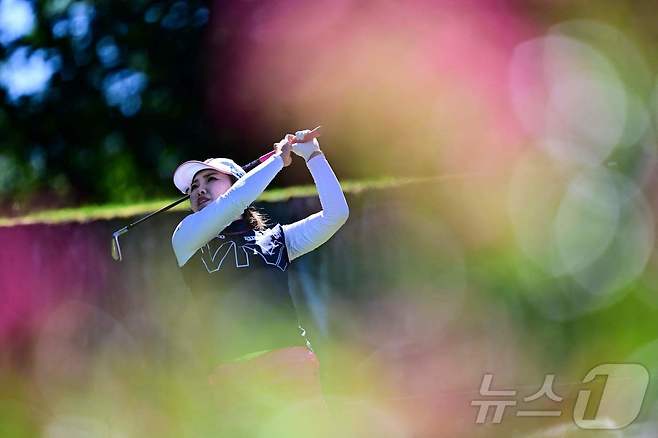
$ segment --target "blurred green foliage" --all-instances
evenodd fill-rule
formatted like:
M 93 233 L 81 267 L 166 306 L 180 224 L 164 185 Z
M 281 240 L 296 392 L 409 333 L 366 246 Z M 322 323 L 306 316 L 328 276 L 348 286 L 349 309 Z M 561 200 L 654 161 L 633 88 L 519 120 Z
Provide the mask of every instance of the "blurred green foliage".
M 54 71 L 43 90 L 15 96 L 8 85 L 0 89 L 0 100 L 5 102 L 0 110 L 0 204 L 9 213 L 32 209 L 31 205 L 54 206 L 87 202 L 116 202 L 144 199 L 159 194 L 172 194 L 167 182 L 172 168 L 189 153 L 186 148 L 192 145 L 202 150 L 212 143 L 203 109 L 202 46 L 205 29 L 210 18 L 208 2 L 203 0 L 182 1 L 80 2 L 54 0 L 31 3 L 36 18 L 32 31 L 0 47 L 0 66 L 19 53 L 43 55 Z

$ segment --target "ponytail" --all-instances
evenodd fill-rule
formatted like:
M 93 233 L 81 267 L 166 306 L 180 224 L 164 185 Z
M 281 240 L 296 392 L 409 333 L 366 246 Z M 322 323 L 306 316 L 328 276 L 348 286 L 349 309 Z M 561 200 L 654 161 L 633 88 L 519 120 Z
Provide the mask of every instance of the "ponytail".
M 249 225 L 253 230 L 260 231 L 264 231 L 267 227 L 269 218 L 265 214 L 260 212 L 253 206 L 249 206 L 242 214 L 243 219 L 246 220 Z
M 256 231 L 263 231 L 267 228 L 269 219 L 264 213 L 260 212 L 252 205 L 243 212 L 242 217 L 245 221 L 249 224 L 250 228 Z M 231 174 L 230 177 L 233 185 L 236 181 L 237 183 L 237 178 Z

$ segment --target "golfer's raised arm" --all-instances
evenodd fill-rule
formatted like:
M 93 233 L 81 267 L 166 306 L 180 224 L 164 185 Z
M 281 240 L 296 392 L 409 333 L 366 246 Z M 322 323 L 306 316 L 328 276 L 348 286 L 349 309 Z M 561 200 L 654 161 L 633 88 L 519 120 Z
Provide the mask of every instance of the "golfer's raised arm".
M 323 153 L 319 152 L 319 146 L 317 151 L 312 152 L 306 164 L 314 180 L 319 196 L 322 207 L 322 211 L 311 215 L 306 218 L 288 225 L 283 225 L 285 240 L 289 258 L 291 261 L 296 258 L 311 251 L 326 242 L 347 220 L 349 213 L 348 205 L 339 182 Z
M 184 218 L 175 230 L 172 237 L 172 244 L 179 266 L 183 266 L 194 254 L 197 250 L 207 243 L 226 227 L 239 217 L 250 204 L 255 201 L 284 166 L 284 160 L 279 152 L 262 163 L 242 177 L 223 194 L 200 210 Z

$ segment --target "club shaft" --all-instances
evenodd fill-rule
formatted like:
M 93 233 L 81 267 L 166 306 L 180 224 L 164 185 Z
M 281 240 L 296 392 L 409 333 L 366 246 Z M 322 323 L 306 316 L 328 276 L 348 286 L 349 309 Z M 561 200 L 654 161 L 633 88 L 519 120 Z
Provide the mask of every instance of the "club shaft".
M 185 195 L 185 196 L 170 204 L 161 208 L 158 210 L 149 214 L 130 224 L 125 227 L 127 230 L 137 225 L 155 215 L 164 211 L 168 210 L 181 203 L 185 201 L 189 198 L 189 195 Z

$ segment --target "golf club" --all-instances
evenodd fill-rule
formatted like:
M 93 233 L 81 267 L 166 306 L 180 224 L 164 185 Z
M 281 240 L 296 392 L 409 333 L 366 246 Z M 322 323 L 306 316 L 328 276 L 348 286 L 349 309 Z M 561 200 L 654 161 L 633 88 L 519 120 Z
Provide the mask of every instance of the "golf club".
M 112 246 L 111 251 L 113 259 L 118 261 L 122 261 L 122 255 L 120 246 L 119 241 L 119 237 L 127 232 L 132 228 L 145 221 L 155 215 L 162 212 L 170 209 L 188 199 L 190 195 L 185 195 L 185 196 L 166 206 L 141 218 L 138 220 L 116 231 L 112 235 Z
M 119 239 L 120 236 L 126 233 L 132 228 L 147 220 L 155 215 L 168 210 L 181 203 L 189 199 L 190 195 L 188 194 L 170 204 L 159 209 L 118 230 L 114 231 L 112 235 L 111 250 L 111 254 L 114 260 L 118 261 L 122 261 L 122 254 Z M 261 163 L 265 161 L 277 151 L 273 150 L 268 153 L 249 163 L 242 167 L 247 172 Z M 322 126 L 318 126 L 307 134 L 301 142 L 311 141 L 311 140 L 320 136 L 321 134 L 320 130 Z M 297 143 L 297 140 L 293 140 L 292 144 Z

